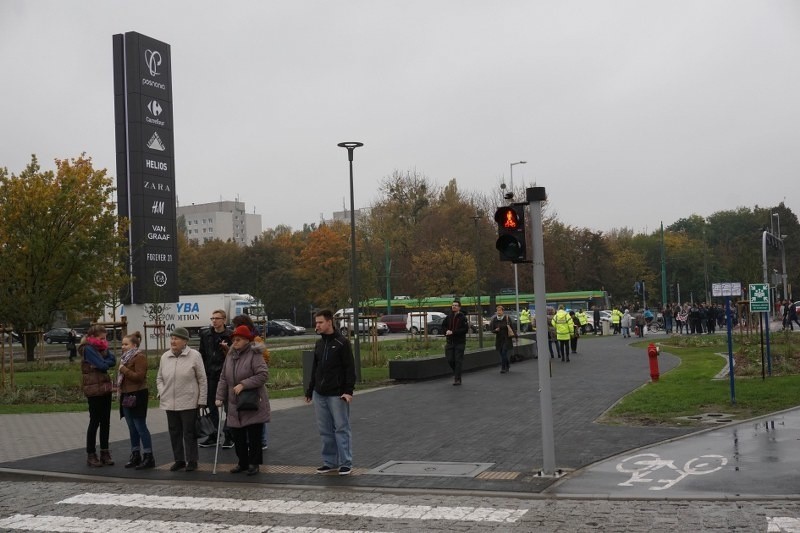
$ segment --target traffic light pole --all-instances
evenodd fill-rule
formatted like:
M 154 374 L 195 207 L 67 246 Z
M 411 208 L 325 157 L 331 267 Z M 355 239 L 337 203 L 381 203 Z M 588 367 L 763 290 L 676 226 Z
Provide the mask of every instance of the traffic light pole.
M 526 198 L 530 205 L 533 254 L 533 268 L 537 351 L 541 351 L 538 360 L 539 385 L 541 416 L 542 460 L 542 475 L 555 475 L 555 456 L 550 369 L 551 360 L 542 349 L 548 345 L 548 335 L 547 312 L 543 242 L 542 202 L 547 199 L 545 187 L 533 187 L 526 190 Z

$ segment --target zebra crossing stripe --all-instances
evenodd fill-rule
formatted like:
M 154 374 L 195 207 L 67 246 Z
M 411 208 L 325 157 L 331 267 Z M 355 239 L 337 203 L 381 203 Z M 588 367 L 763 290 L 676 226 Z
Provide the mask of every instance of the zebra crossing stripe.
M 772 533 L 800 533 L 800 519 L 792 517 L 767 517 L 767 532 Z
M 311 527 L 294 527 L 282 526 L 217 524 L 171 521 L 148 520 L 98 519 L 61 516 L 18 514 L 5 519 L 0 519 L 0 528 L 4 531 L 12 530 L 25 531 L 36 531 L 60 533 L 96 533 L 100 531 L 123 531 L 127 533 L 214 533 L 222 531 L 228 533 L 378 533 L 366 531 L 339 530 Z
M 85 493 L 62 500 L 58 504 L 99 505 L 110 505 L 140 508 L 252 512 L 296 515 L 301 514 L 370 517 L 374 518 L 428 520 L 453 520 L 457 521 L 514 523 L 528 512 L 524 509 L 518 509 L 483 507 L 457 507 L 368 503 L 332 502 L 271 499 L 257 500 L 248 500 L 228 498 L 211 498 L 176 496 L 156 496 L 140 494 Z

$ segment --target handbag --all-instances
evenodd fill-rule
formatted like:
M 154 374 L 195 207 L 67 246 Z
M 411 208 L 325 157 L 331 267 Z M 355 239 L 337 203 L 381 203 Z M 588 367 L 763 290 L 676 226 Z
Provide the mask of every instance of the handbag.
M 258 410 L 260 397 L 258 388 L 251 389 L 245 389 L 241 391 L 237 398 L 237 411 L 249 411 Z
M 198 410 L 198 415 L 195 422 L 195 434 L 197 438 L 206 438 L 215 434 L 217 430 L 211 418 L 209 410 L 206 408 L 202 408 Z
M 83 391 L 86 397 L 94 397 L 107 395 L 112 393 L 113 389 L 113 385 L 109 374 L 96 369 L 90 364 L 84 360 L 81 365 L 82 375 L 82 383 Z
M 132 408 L 136 407 L 137 403 L 137 398 L 135 394 L 124 394 L 121 401 L 121 406 L 127 408 Z

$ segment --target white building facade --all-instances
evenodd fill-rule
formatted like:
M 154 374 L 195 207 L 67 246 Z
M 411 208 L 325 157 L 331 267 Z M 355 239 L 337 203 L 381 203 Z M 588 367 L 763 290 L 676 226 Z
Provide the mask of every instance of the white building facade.
M 230 240 L 241 245 L 248 245 L 258 236 L 262 233 L 261 214 L 246 214 L 244 202 L 234 201 L 221 201 L 209 203 L 177 207 L 177 217 L 184 217 L 187 236 L 190 241 L 202 244 L 214 239 L 225 241 Z

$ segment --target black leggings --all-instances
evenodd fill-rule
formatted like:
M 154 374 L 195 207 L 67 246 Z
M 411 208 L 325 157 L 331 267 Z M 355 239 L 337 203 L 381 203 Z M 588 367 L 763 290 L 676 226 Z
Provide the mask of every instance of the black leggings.
M 89 454 L 96 453 L 96 441 L 98 427 L 100 431 L 100 450 L 109 450 L 110 419 L 112 400 L 112 395 L 108 394 L 103 396 L 87 397 L 90 419 L 86 439 L 86 452 Z
M 230 428 L 235 447 L 235 451 L 238 459 L 238 465 L 246 469 L 250 465 L 261 465 L 263 461 L 262 447 L 261 447 L 263 428 L 263 424 L 259 423 L 237 428 Z

